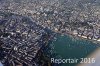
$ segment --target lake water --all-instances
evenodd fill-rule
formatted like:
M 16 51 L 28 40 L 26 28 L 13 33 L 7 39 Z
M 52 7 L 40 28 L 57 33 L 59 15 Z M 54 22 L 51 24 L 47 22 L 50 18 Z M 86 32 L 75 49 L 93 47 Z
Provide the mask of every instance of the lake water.
M 87 56 L 97 48 L 98 48 L 98 46 L 90 41 L 81 39 L 72 39 L 74 38 L 67 36 L 69 35 L 60 36 L 62 35 L 57 35 L 57 40 L 55 41 L 51 44 L 50 44 L 52 48 L 52 52 L 51 50 L 53 56 L 52 57 L 60 59 L 59 58 L 69 59 L 67 58 L 73 58 L 71 59 L 77 58 L 75 59 L 85 58 Z M 59 65 L 60 66 L 76 66 L 76 63 L 72 64 L 68 63 Z M 79 60 L 78 62 L 80 62 Z

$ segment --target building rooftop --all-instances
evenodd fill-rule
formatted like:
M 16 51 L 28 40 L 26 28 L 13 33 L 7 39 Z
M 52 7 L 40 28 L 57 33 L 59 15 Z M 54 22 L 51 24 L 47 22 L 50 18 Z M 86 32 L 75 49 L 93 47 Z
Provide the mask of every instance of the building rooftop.
M 38 25 L 29 19 L 29 18 L 13 14 L 6 15 L 4 12 L 0 12 L 1 13 L 0 16 L 4 17 L 1 19 L 0 20 L 0 28 L 1 26 L 0 31 L 0 46 L 2 49 L 0 51 L 1 51 L 0 55 L 2 56 L 3 53 L 4 55 L 1 60 L 2 63 L 5 63 L 4 60 L 7 61 L 8 58 L 9 60 L 9 61 L 13 62 L 17 61 L 21 63 L 29 64 L 29 66 L 31 65 L 35 66 L 33 65 L 36 64 L 34 60 L 33 60 L 36 56 L 38 52 L 42 47 L 46 45 L 49 40 L 50 36 L 48 32 L 45 30 L 46 29 Z

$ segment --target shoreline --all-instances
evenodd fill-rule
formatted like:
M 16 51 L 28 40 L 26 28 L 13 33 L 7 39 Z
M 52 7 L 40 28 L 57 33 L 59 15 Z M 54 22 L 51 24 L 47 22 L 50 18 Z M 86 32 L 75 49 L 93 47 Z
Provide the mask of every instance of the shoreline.
M 78 40 L 81 39 L 87 40 L 92 42 L 96 44 L 100 44 L 100 39 L 90 39 L 90 36 L 88 39 L 87 36 L 82 36 L 76 33 L 70 32 L 62 33 L 58 31 L 56 32 L 62 35 L 62 36 L 65 35 L 69 35 L 71 38 L 78 39 Z
M 71 35 L 70 36 L 75 38 L 76 39 L 82 39 L 90 41 L 94 42 L 92 43 L 100 44 L 100 38 L 99 40 L 95 39 L 86 38 L 88 37 L 86 36 L 82 36 L 78 34 L 71 33 L 67 33 L 67 35 Z

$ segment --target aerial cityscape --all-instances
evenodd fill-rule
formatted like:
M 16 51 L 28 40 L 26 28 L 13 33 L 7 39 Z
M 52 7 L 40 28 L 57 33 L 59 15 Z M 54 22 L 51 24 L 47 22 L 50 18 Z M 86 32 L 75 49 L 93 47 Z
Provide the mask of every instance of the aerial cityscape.
M 61 64 L 51 63 L 50 59 L 53 57 L 57 56 L 59 59 L 58 55 L 59 56 L 62 58 L 79 58 L 79 57 L 75 57 L 71 55 L 71 52 L 75 54 L 76 50 L 82 50 L 78 52 L 80 53 L 79 54 L 80 57 L 86 57 L 92 53 L 95 50 L 100 47 L 100 0 L 0 0 L 0 62 L 1 62 L 3 66 L 77 66 L 77 65 L 80 61 L 74 65 L 69 65 L 71 64 L 65 65 Z M 82 55 L 84 56 L 81 55 L 81 52 L 85 53 Z M 77 56 L 78 54 L 78 53 L 75 55 Z M 100 65 L 96 65 L 99 66 L 100 66 Z

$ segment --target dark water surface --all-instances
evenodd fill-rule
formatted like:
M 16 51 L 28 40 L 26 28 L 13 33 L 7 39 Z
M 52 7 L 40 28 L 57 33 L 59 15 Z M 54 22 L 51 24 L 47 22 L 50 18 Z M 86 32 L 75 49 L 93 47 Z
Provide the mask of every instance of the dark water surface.
M 81 59 L 79 58 L 84 58 L 90 54 L 92 52 L 98 47 L 97 45 L 87 40 L 79 39 L 73 39 L 73 38 L 66 35 L 63 36 L 59 35 L 58 34 L 57 38 L 58 39 L 51 44 L 53 49 L 52 50 L 53 54 L 54 54 L 56 55 L 52 57 L 57 58 L 59 58 L 57 59 L 62 58 L 66 59 L 70 58 L 75 59 L 73 58 Z M 66 63 L 67 64 L 62 64 L 59 66 L 76 66 L 76 63 L 72 64 Z

